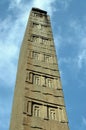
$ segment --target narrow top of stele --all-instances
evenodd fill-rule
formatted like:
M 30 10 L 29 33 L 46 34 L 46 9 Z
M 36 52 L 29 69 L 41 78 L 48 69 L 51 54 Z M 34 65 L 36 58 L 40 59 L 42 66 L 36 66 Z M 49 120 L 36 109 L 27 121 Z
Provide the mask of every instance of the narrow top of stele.
M 42 13 L 47 14 L 47 11 L 43 10 L 42 10 L 38 8 L 33 7 L 32 10 L 32 11 L 36 11 Z

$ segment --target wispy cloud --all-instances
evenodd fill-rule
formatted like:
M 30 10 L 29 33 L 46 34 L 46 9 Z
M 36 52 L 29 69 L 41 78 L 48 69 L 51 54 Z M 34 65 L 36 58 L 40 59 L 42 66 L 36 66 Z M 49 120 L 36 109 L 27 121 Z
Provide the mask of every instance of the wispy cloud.
M 51 16 L 55 10 L 54 6 L 53 8 L 53 3 L 57 0 L 46 0 L 48 1 L 44 0 L 40 2 L 40 0 L 34 0 L 33 2 L 33 6 L 36 7 L 43 9 L 47 11 L 48 11 L 48 12 Z
M 82 23 L 81 25 L 81 23 L 78 19 L 78 21 L 73 20 L 75 21 L 71 21 L 73 22 L 69 25 L 72 25 L 70 26 L 73 30 L 74 35 L 75 33 L 76 39 L 73 39 L 76 41 L 74 42 L 78 47 L 79 48 L 77 57 L 78 61 L 77 64 L 78 62 L 78 67 L 81 68 L 82 68 L 83 64 L 86 64 L 86 34 L 85 36 L 86 32 L 86 24 L 85 19 Z
M 58 42 L 59 47 L 58 50 L 58 52 L 60 47 L 61 49 L 64 44 L 65 48 L 63 49 L 66 49 L 66 47 L 70 46 L 73 51 L 71 51 L 72 53 L 71 57 L 69 57 L 70 55 L 68 56 L 67 54 L 67 58 L 65 55 L 65 60 L 61 58 L 60 63 L 63 62 L 67 63 L 68 66 L 68 62 L 70 65 L 70 62 L 75 63 L 72 65 L 74 65 L 76 69 L 80 70 L 83 66 L 85 64 L 86 66 L 86 23 L 84 17 L 82 21 L 82 23 L 79 19 L 75 20 L 77 19 L 71 19 L 73 20 L 69 21 L 69 25 L 67 22 L 68 26 L 67 24 L 66 37 L 65 34 L 61 36 L 60 35 L 62 34 L 58 34 L 59 38 L 60 36 L 59 40 L 57 37 L 56 40 L 57 41 L 56 44 Z M 65 53 L 65 50 L 64 51 Z
M 83 65 L 84 63 L 86 66 L 86 50 L 84 49 L 78 56 L 78 66 L 80 69 Z
M 4 129 L 3 130 L 7 129 L 7 127 L 9 124 L 10 117 L 9 119 L 10 115 L 10 109 L 8 107 L 8 103 L 4 101 L 4 102 L 1 103 L 0 101 L 0 107 L 1 105 L 0 110 L 0 129 Z M 4 122 L 4 123 L 3 124 L 3 122 Z
M 82 127 L 84 125 L 86 128 L 86 117 L 84 115 L 82 118 Z
M 72 0 L 58 0 L 58 2 L 63 8 L 65 10 L 68 8 Z
M 9 7 L 10 9 L 15 8 L 20 8 L 22 3 L 22 1 L 20 0 L 10 0 L 10 6 Z
M 86 45 L 85 42 L 86 44 L 86 39 L 85 35 L 86 31 L 86 22 L 84 18 L 83 18 L 81 22 L 79 19 L 75 20 L 74 19 L 70 21 L 72 22 L 69 23 L 69 26 L 71 30 L 71 32 L 72 30 L 74 34 L 79 41 L 80 42 L 76 42 L 76 44 L 80 46 L 81 50 L 84 46 L 86 49 Z

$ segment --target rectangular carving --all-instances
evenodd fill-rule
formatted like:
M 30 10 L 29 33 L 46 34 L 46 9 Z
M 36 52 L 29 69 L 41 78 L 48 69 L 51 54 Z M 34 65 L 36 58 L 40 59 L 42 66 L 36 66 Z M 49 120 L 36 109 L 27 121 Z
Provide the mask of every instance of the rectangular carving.
M 40 106 L 35 104 L 33 106 L 33 116 L 40 117 Z
M 36 117 L 40 117 L 43 118 L 42 115 L 42 105 L 38 103 L 34 102 L 33 101 L 32 108 L 32 115 Z
M 37 29 L 38 31 L 42 29 L 42 25 L 38 23 L 34 23 L 33 21 L 33 25 L 32 25 L 34 29 Z
M 30 40 L 35 43 L 38 41 L 38 36 L 32 35 Z
M 32 112 L 31 114 L 32 110 L 32 102 L 28 101 L 27 104 L 27 115 L 32 115 Z
M 31 114 L 32 106 L 32 102 L 27 100 L 25 97 L 24 102 L 24 104 L 23 109 L 24 107 L 23 112 L 24 114 L 31 115 L 32 113 Z
M 48 38 L 36 35 L 32 35 L 30 40 L 34 43 L 37 43 L 38 46 L 40 44 L 45 46 L 49 48 L 51 45 L 51 39 L 48 39 Z M 41 27 L 40 26 L 40 28 L 41 28 Z
M 32 29 L 33 27 L 34 31 L 39 30 L 37 31 L 41 31 L 41 33 L 51 33 L 51 29 L 49 25 L 45 24 L 42 24 L 37 22 L 33 22 L 32 25 Z
M 57 105 L 54 106 L 45 104 L 45 105 L 38 102 L 28 101 L 28 99 L 25 99 L 24 104 L 24 112 L 28 117 L 28 115 L 31 116 L 38 117 L 42 118 L 46 120 L 54 120 L 58 121 L 62 123 L 67 123 L 68 122 L 67 119 L 65 108 L 66 107 L 62 107 Z
M 32 16 L 34 17 L 38 17 L 43 18 L 44 15 L 40 13 L 32 12 Z
M 57 89 L 61 89 L 61 86 L 59 78 L 58 79 L 53 77 L 54 78 L 43 75 L 37 74 L 35 72 L 27 71 L 26 74 L 26 81 L 30 83 L 34 84 L 38 86 L 47 87 Z
M 39 75 L 35 75 L 34 73 L 34 84 L 39 85 L 41 85 L 41 77 Z
M 33 51 L 32 54 L 32 58 L 34 58 L 36 60 L 40 60 L 40 53 L 36 52 L 37 51 Z
M 53 79 L 51 78 L 46 78 L 46 86 L 50 88 L 54 88 Z
M 26 81 L 30 83 L 33 83 L 33 73 L 29 71 L 27 71 L 26 74 Z
M 48 110 L 47 111 L 48 119 L 51 120 L 57 120 L 57 110 L 56 112 L 57 109 L 51 106 L 47 106 Z
M 35 51 L 29 50 L 27 55 L 29 56 L 27 57 L 34 59 L 34 60 L 38 60 L 43 62 L 50 63 L 52 64 L 53 62 L 53 58 L 54 56 L 49 55 Z M 40 61 L 40 63 L 41 63 L 41 62 Z

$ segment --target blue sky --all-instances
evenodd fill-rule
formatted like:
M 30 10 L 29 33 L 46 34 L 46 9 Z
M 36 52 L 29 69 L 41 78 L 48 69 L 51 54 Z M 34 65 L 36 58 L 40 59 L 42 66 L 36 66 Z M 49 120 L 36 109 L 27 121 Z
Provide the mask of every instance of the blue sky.
M 28 18 L 30 10 L 33 6 L 36 7 L 43 9 L 47 11 L 51 18 L 52 27 L 53 33 L 56 49 L 61 77 L 65 100 L 66 107 L 69 123 L 70 130 L 85 130 L 86 128 L 86 74 L 86 22 L 86 0 L 1 0 L 0 3 L 0 130 L 8 130 L 9 128 L 10 118 L 12 106 L 13 95 L 14 91 L 17 66 L 18 61 L 19 51 L 24 34 L 26 25 Z

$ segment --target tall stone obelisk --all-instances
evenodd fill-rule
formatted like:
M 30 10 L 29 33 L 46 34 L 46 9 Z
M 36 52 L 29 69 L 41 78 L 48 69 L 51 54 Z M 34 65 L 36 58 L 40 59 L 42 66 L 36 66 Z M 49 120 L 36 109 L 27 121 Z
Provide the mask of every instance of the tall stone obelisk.
M 60 77 L 56 55 L 54 44 L 53 36 L 50 22 L 50 18 L 46 11 L 36 8 L 32 8 L 27 25 L 25 34 L 22 45 L 20 51 L 19 61 L 18 66 L 16 82 L 14 97 L 12 113 L 10 126 L 10 130 L 69 130 L 68 126 L 68 122 L 66 112 L 64 101 L 64 98 L 62 89 Z

